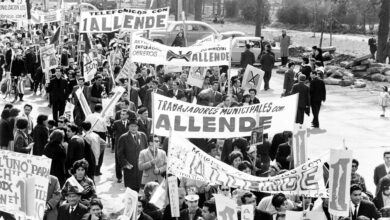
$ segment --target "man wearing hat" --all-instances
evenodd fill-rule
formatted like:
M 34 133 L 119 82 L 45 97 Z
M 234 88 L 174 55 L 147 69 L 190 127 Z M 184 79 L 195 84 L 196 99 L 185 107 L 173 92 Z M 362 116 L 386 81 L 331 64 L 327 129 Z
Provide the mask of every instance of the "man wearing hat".
M 60 206 L 58 212 L 58 216 L 57 220 L 81 220 L 84 215 L 88 212 L 88 208 L 82 204 L 80 202 L 81 197 L 81 193 L 76 186 L 70 186 L 68 189 L 66 196 L 67 203 Z
M 118 141 L 118 149 L 119 161 L 123 170 L 124 176 L 124 183 L 125 187 L 128 187 L 138 192 L 140 188 L 141 184 L 142 175 L 142 171 L 139 170 L 138 165 L 138 161 L 141 150 L 146 149 L 148 144 L 146 135 L 143 133 L 138 131 L 138 125 L 136 119 L 129 120 L 129 131 L 121 136 Z
M 149 139 L 150 133 L 151 135 L 152 119 L 150 118 L 148 118 L 148 109 L 145 107 L 141 107 L 138 111 L 138 115 L 140 116 L 138 120 L 139 131 L 140 131 L 146 134 Z
M 190 194 L 192 195 L 187 195 L 185 198 L 186 203 L 188 207 L 189 208 L 183 209 L 185 210 L 180 211 L 180 216 L 179 220 L 196 220 L 200 217 L 202 217 L 202 208 L 201 210 L 198 206 L 199 196 L 195 194 Z
M 305 113 L 309 115 L 310 113 L 310 92 L 309 87 L 305 85 L 306 76 L 302 74 L 298 75 L 299 82 L 295 84 L 294 85 L 292 89 L 291 94 L 299 94 L 298 102 L 298 106 L 296 118 L 296 123 L 301 124 L 303 124 L 304 120 L 304 115 Z

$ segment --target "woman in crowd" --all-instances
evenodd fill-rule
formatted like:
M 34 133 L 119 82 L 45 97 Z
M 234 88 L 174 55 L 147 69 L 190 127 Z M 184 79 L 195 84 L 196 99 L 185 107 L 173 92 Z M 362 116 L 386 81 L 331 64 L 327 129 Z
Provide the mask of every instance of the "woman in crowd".
M 10 123 L 9 121 L 10 117 L 10 110 L 5 108 L 1 114 L 0 125 L 0 145 L 1 149 L 8 149 L 10 141 L 14 140 L 13 139 L 13 135 Z
M 30 145 L 32 142 L 32 140 L 27 133 L 28 121 L 24 118 L 18 118 L 16 122 L 16 130 L 14 140 L 14 151 L 16 152 L 29 154 L 31 150 L 32 146 Z
M 80 159 L 82 160 L 75 161 L 72 168 L 72 176 L 67 179 L 62 190 L 62 194 L 65 196 L 67 193 L 69 187 L 72 186 L 79 184 L 79 186 L 85 189 L 82 191 L 81 200 L 80 202 L 85 205 L 88 206 L 92 200 L 93 199 L 97 197 L 95 184 L 94 183 L 86 174 L 88 170 L 89 165 L 87 161 L 84 159 Z
M 37 124 L 33 130 L 32 135 L 33 140 L 34 144 L 33 151 L 33 155 L 41 156 L 43 153 L 44 148 L 48 141 L 49 136 L 48 123 L 48 116 L 46 115 L 40 114 L 37 119 Z
M 10 117 L 9 119 L 11 130 L 13 133 L 16 131 L 14 130 L 15 126 L 14 127 L 16 119 L 20 112 L 20 110 L 19 109 L 14 107 L 14 109 L 13 107 L 10 111 Z
M 66 173 L 65 169 L 66 151 L 63 145 L 64 138 L 65 134 L 62 130 L 56 129 L 51 134 L 49 138 L 49 142 L 46 145 L 43 152 L 43 155 L 47 156 L 47 157 L 52 159 L 51 167 L 50 170 L 50 174 L 57 177 L 61 186 L 63 186 L 65 182 L 67 174 Z
M 239 164 L 240 164 L 243 158 L 242 153 L 238 151 L 234 151 L 230 153 L 229 156 L 230 165 L 237 169 Z
M 248 94 L 244 95 L 241 101 L 241 106 L 249 106 L 250 104 L 249 105 L 250 101 L 250 96 L 251 95 Z

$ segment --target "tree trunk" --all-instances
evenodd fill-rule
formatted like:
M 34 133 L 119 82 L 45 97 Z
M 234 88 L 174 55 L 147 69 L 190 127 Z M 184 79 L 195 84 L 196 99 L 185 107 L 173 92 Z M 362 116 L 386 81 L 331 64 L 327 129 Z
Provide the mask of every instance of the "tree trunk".
M 324 20 L 322 20 L 321 23 L 321 32 L 320 41 L 319 48 L 322 48 L 323 37 L 324 29 Z
M 179 19 L 177 15 L 178 4 L 177 0 L 171 0 L 170 5 L 170 14 L 174 14 L 175 18 L 175 21 L 179 21 L 177 20 Z
M 255 35 L 256 37 L 260 37 L 261 35 L 261 31 L 263 19 L 262 11 L 263 7 L 263 0 L 257 0 L 257 4 L 256 17 L 256 24 Z
M 202 5 L 203 0 L 195 0 L 195 20 L 197 21 L 201 21 L 202 19 L 202 7 L 203 3 Z
M 378 47 L 377 54 L 376 59 L 377 57 L 377 62 L 384 63 L 386 60 L 386 44 L 388 36 L 389 28 L 389 22 L 390 16 L 389 12 L 390 6 L 390 0 L 382 0 L 381 8 L 379 14 L 379 19 L 378 36 Z
M 221 3 L 222 5 L 221 0 L 218 0 L 216 1 L 217 5 L 217 14 L 220 15 L 221 15 Z

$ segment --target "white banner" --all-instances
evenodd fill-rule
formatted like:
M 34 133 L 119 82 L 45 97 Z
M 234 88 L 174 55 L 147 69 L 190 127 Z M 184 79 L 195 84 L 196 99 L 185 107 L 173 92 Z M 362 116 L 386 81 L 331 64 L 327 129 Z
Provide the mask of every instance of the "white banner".
M 85 81 L 92 81 L 97 71 L 98 66 L 98 62 L 94 59 L 91 59 L 91 58 L 88 54 L 84 53 L 83 55 L 84 75 Z
M 169 136 L 169 130 L 180 133 L 181 137 L 192 138 L 228 138 L 235 137 L 250 136 L 254 127 L 264 126 L 264 133 L 273 134 L 287 130 L 292 131 L 294 127 L 297 105 L 298 96 L 294 95 L 286 97 L 267 100 L 262 99 L 260 104 L 248 106 L 229 108 L 221 108 L 198 105 L 177 100 L 157 94 L 154 94 L 154 103 L 153 116 L 155 117 L 154 124 L 155 134 L 161 136 Z
M 246 90 L 247 91 L 249 91 L 249 89 L 256 89 L 257 93 L 258 92 L 261 90 L 261 86 L 263 79 L 264 75 L 264 71 L 251 65 L 247 65 L 247 66 L 244 73 L 242 84 L 242 88 Z
M 66 104 L 65 108 L 64 115 L 70 122 L 73 122 L 74 120 L 73 112 L 75 107 L 76 106 L 71 103 L 67 101 Z
M 102 33 L 113 32 L 119 30 L 143 30 L 160 29 L 164 29 L 167 27 L 167 23 L 169 19 L 169 6 L 164 8 L 154 9 L 150 10 L 136 9 L 118 9 L 114 10 L 92 11 L 85 11 L 81 12 L 80 19 L 80 33 Z
M 132 60 L 128 58 L 125 63 L 121 71 L 117 76 L 115 80 L 115 81 L 119 83 L 119 79 L 121 78 L 125 78 L 126 80 L 130 77 L 132 79 L 133 79 L 137 68 L 135 64 L 130 61 Z
M 126 220 L 130 220 L 128 219 L 134 220 L 138 218 L 136 218 L 136 214 L 138 199 L 138 192 L 135 191 L 130 189 L 131 188 L 126 188 L 124 200 L 123 205 L 124 203 L 124 211 L 121 219 Z
M 121 97 L 125 91 L 125 88 L 121 87 L 122 86 L 117 86 L 112 90 L 114 93 L 114 95 L 110 98 L 108 103 L 107 103 L 105 107 L 101 113 L 102 117 L 108 116 L 106 115 L 109 114 L 109 112 L 113 112 L 116 104 Z
M 327 220 L 326 216 L 322 213 L 321 212 L 307 211 L 291 211 L 287 210 L 286 213 L 286 218 L 284 219 L 293 220 Z
M 27 20 L 27 10 L 26 1 L 24 0 L 4 0 L 0 1 L 0 20 L 9 20 L 15 22 L 19 20 Z
M 230 39 L 218 41 L 212 44 L 207 44 L 199 46 L 185 47 L 172 47 L 148 40 L 138 36 L 133 36 L 130 51 L 133 62 L 169 65 L 184 66 L 211 66 L 230 65 Z
M 165 74 L 170 73 L 182 72 L 183 70 L 181 66 L 167 65 L 165 66 L 164 67 L 164 72 Z
M 48 188 L 51 162 L 51 158 L 35 156 L 27 154 L 13 152 L 5 150 L 0 150 L 0 170 L 2 174 L 0 179 L 2 183 L 0 194 L 1 201 L 0 204 L 0 210 L 16 215 L 15 216 L 17 220 L 20 215 L 22 220 L 26 215 L 29 219 L 38 220 L 42 220 L 46 206 L 46 197 Z
M 56 50 L 54 44 L 52 44 L 42 47 L 40 47 L 41 63 L 43 72 L 57 67 L 59 64 L 58 60 L 56 56 Z
M 207 69 L 206 67 L 191 67 L 189 73 L 188 77 L 187 82 L 189 85 L 199 87 L 197 88 L 202 88 L 203 86 L 204 81 Z M 210 82 L 211 84 L 214 82 Z
M 77 98 L 78 99 L 83 111 L 86 117 L 87 116 L 89 115 L 92 114 L 92 112 L 88 103 L 84 95 L 82 90 L 80 89 L 79 89 L 75 91 Z
M 191 46 L 198 46 L 209 43 L 214 43 L 215 39 L 215 38 L 214 34 L 212 34 L 210 35 L 205 37 L 201 39 L 196 41 L 196 43 Z
M 164 209 L 169 202 L 168 198 L 167 185 L 167 181 L 168 180 L 164 179 L 157 188 L 153 194 L 150 200 L 150 203 L 153 204 L 160 209 Z
M 308 138 L 309 134 L 308 130 L 305 125 L 297 124 L 295 124 L 294 126 L 293 135 L 292 137 L 293 139 L 292 149 L 293 148 L 294 168 L 306 162 L 308 158 L 307 154 L 308 144 Z
M 253 191 L 259 191 L 273 193 L 282 192 L 288 194 L 294 194 L 308 196 L 326 196 L 326 191 L 323 176 L 323 164 L 327 161 L 324 159 L 314 159 L 294 169 L 280 175 L 272 177 L 259 177 L 250 175 L 240 171 L 221 161 L 212 157 L 197 147 L 187 140 L 177 134 L 173 133 L 169 140 L 167 173 L 173 174 L 178 177 L 185 177 L 190 179 L 197 180 L 213 184 L 226 185 L 230 187 Z
M 179 198 L 178 185 L 177 181 L 178 181 L 176 176 L 169 176 L 167 179 L 168 183 L 169 197 L 170 206 L 171 210 L 171 217 L 180 217 L 180 209 Z
M 39 11 L 31 11 L 32 20 L 31 18 L 31 20 L 32 24 L 37 24 L 48 23 L 57 22 L 62 20 L 62 10 L 57 10 L 53 11 L 49 11 L 47 12 Z
M 329 165 L 329 213 L 336 216 L 348 216 L 350 208 L 350 188 L 351 174 L 353 153 L 351 150 L 347 150 L 331 149 Z
M 237 212 L 237 205 L 236 201 L 220 194 L 214 194 L 216 207 L 217 215 L 217 219 L 220 220 L 236 220 L 238 219 Z
M 254 220 L 254 206 L 252 205 L 241 205 L 241 220 Z

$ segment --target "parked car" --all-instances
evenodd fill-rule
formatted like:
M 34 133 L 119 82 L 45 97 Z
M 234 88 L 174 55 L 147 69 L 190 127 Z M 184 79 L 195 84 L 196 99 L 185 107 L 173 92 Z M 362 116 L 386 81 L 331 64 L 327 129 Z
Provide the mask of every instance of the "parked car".
M 228 32 L 223 32 L 219 34 L 222 35 L 222 39 L 226 39 L 230 37 L 234 38 L 237 37 L 242 37 L 246 35 L 244 32 L 238 31 L 226 31 Z
M 89 3 L 93 5 L 99 9 L 100 10 L 108 10 L 117 9 L 117 5 L 116 1 L 100 0 L 90 0 L 86 2 Z
M 186 31 L 186 35 L 187 45 L 192 45 L 198 40 L 208 36 L 212 34 L 219 35 L 218 31 L 208 24 L 203 22 L 197 21 L 186 21 L 185 23 Z M 164 30 L 151 30 L 150 33 L 149 38 L 153 40 L 166 45 L 171 46 L 176 36 L 180 31 L 183 27 L 183 21 L 174 21 L 172 22 L 168 22 L 168 27 Z M 140 35 L 145 32 L 136 32 Z
M 259 60 L 258 58 L 261 51 L 260 42 L 261 42 L 260 37 L 236 37 L 232 39 L 232 62 L 231 60 L 232 65 L 240 65 L 241 55 L 241 53 L 245 51 L 246 47 L 246 43 L 251 45 L 251 51 L 254 53 L 256 61 L 254 65 L 260 66 Z M 278 60 L 280 59 L 280 47 L 276 44 L 271 44 L 272 46 L 272 51 L 275 55 L 275 59 Z

